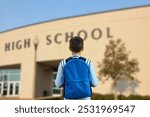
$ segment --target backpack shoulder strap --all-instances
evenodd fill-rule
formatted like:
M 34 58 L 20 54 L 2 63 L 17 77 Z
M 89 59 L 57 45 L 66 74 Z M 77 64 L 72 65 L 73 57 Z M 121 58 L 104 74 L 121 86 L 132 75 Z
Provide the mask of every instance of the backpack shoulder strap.
M 66 63 L 73 59 L 74 58 L 70 57 L 65 60 Z
M 67 65 L 65 64 L 67 63 L 71 60 L 75 59 L 79 59 L 83 61 L 89 66 L 91 61 L 91 60 L 85 58 L 80 56 L 81 57 L 77 58 L 70 57 L 64 60 L 63 60 L 62 64 L 63 62 L 63 66 Z M 65 67 L 63 67 L 63 68 L 64 68 Z
M 86 58 L 82 57 L 79 57 L 80 60 L 86 61 Z
M 85 63 L 89 66 L 91 61 L 92 60 L 82 57 L 80 57 L 78 58 L 82 60 L 86 62 Z
M 62 69 L 64 69 L 66 64 L 71 60 L 74 58 L 70 57 L 66 59 L 63 59 L 61 62 Z

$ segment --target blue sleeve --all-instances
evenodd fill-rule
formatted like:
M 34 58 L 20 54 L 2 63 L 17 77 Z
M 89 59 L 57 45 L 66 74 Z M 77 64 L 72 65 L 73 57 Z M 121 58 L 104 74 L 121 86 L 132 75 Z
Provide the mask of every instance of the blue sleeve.
M 62 87 L 64 82 L 63 69 L 63 63 L 62 65 L 63 61 L 62 61 L 59 63 L 58 70 L 55 82 L 56 87 L 60 88 L 61 87 Z
M 93 62 L 90 62 L 89 67 L 90 71 L 90 75 L 91 85 L 92 87 L 96 87 L 98 85 L 99 81 L 99 80 L 96 75 L 94 67 L 92 63 Z

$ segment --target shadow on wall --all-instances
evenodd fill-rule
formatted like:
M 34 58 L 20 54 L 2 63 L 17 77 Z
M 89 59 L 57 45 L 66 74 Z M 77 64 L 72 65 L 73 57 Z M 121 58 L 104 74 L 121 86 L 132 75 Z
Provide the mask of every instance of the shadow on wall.
M 140 82 L 135 80 L 129 81 L 131 80 L 121 79 L 117 82 L 117 85 L 116 86 L 118 93 L 123 95 L 124 94 L 130 94 L 128 95 L 133 94 L 133 95 L 138 94 L 136 92 L 136 88 L 138 87 Z M 114 92 L 115 89 L 114 88 L 112 84 L 111 89 L 111 93 Z

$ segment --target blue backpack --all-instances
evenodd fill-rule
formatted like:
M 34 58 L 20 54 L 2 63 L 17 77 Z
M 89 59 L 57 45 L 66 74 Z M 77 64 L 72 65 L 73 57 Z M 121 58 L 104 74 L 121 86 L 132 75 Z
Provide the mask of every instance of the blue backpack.
M 89 65 L 87 64 L 91 61 L 86 62 L 87 59 L 86 59 L 82 57 L 76 58 L 71 57 L 67 59 L 66 58 L 65 63 L 66 63 L 64 67 L 64 97 L 67 99 L 76 99 L 80 98 L 91 97 L 92 93 L 90 82 Z

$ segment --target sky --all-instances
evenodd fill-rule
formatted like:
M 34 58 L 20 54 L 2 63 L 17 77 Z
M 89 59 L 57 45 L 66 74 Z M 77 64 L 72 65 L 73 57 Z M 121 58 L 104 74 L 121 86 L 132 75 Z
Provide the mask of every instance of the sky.
M 120 9 L 127 8 L 135 7 L 140 6 L 150 5 L 150 0 L 0 0 L 0 32 L 2 32 L 16 28 L 28 25 L 57 19 L 87 14 L 107 11 Z

